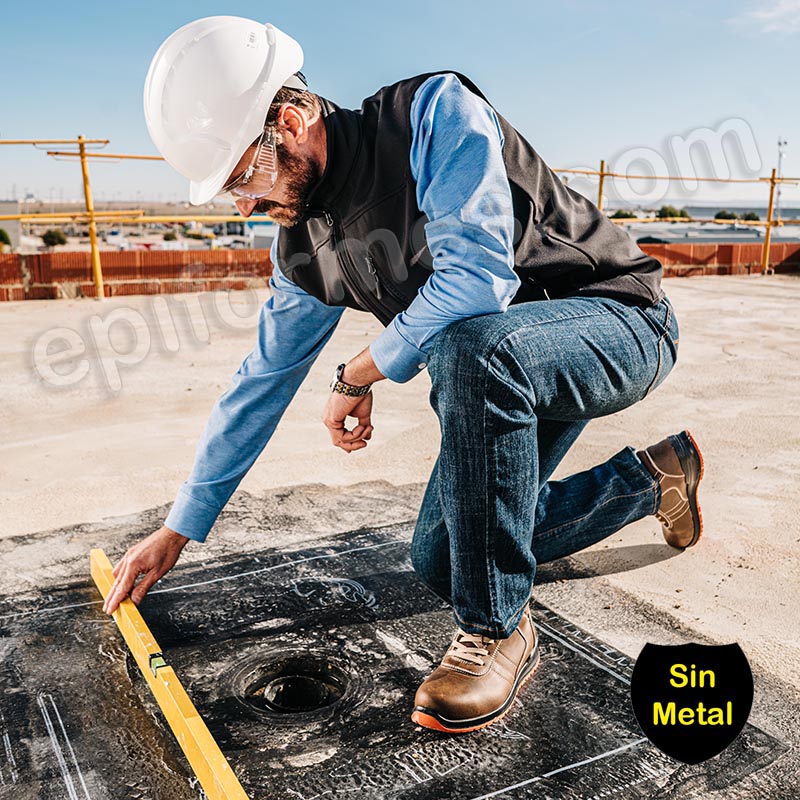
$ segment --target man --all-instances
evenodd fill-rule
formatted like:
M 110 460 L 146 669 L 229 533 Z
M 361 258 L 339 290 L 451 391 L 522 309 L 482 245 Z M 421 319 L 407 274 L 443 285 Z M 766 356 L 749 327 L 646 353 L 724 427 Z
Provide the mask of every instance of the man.
M 286 408 L 347 307 L 370 311 L 386 328 L 366 348 L 336 370 L 323 419 L 334 445 L 348 452 L 366 447 L 371 437 L 372 384 L 387 378 L 404 384 L 428 366 L 432 384 L 430 400 L 441 426 L 441 449 L 426 491 L 411 545 L 412 564 L 424 583 L 452 606 L 457 630 L 441 663 L 418 688 L 411 718 L 422 726 L 455 733 L 478 729 L 502 717 L 539 662 L 539 645 L 528 607 L 536 566 L 598 542 L 633 521 L 655 513 L 670 545 L 693 546 L 703 530 L 696 492 L 704 464 L 692 436 L 685 430 L 638 452 L 628 445 L 603 464 L 556 482 L 548 478 L 590 419 L 620 411 L 650 394 L 674 368 L 679 338 L 677 318 L 661 287 L 662 268 L 586 199 L 565 187 L 524 138 L 498 114 L 467 77 L 450 71 L 417 76 L 380 89 L 355 112 L 309 92 L 303 77 L 300 45 L 273 26 L 238 18 L 214 17 L 191 23 L 169 37 L 153 59 L 146 83 L 145 110 L 151 136 L 167 161 L 189 179 L 193 204 L 226 194 L 244 215 L 267 211 L 281 227 L 272 249 L 271 297 L 261 311 L 258 342 L 211 413 L 191 472 L 161 529 L 129 550 L 118 564 L 105 610 L 111 612 L 128 593 L 136 603 L 173 566 L 188 539 L 203 541 L 238 483 L 266 445 Z

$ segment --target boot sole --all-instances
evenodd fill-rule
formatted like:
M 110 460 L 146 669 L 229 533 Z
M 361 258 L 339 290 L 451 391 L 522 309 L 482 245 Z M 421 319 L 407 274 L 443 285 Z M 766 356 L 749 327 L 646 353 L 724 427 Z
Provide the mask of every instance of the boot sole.
M 455 720 L 449 719 L 424 706 L 416 706 L 411 715 L 412 721 L 423 727 L 443 732 L 454 733 L 465 733 L 485 727 L 501 719 L 511 710 L 514 701 L 522 688 L 538 668 L 541 661 L 538 633 L 537 640 L 534 648 L 516 679 L 514 686 L 508 697 L 498 709 L 485 715 L 464 720 Z
M 704 473 L 704 461 L 699 448 L 694 438 L 688 430 L 683 430 L 681 434 L 669 436 L 669 438 L 674 447 L 687 479 L 687 495 L 694 526 L 693 536 L 689 543 L 680 547 L 684 549 L 695 545 L 702 535 L 703 525 L 702 515 L 697 498 L 699 483 Z

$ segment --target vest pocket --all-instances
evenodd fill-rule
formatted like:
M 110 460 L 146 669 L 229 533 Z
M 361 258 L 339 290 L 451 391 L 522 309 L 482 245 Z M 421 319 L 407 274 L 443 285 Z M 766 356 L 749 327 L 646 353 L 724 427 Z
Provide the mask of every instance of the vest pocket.
M 383 242 L 378 241 L 367 244 L 364 256 L 368 272 L 374 286 L 377 299 L 385 301 L 387 297 L 399 304 L 404 309 L 408 306 L 413 298 L 406 298 L 400 290 L 395 285 L 392 278 L 393 271 L 389 262 L 390 257 Z
M 543 238 L 549 238 L 569 248 L 581 256 L 582 262 L 588 264 L 591 268 L 593 272 L 597 272 L 599 268 L 597 261 L 584 250 L 576 244 L 548 231 L 543 233 Z
M 536 296 L 546 291 L 551 300 L 572 294 L 575 290 L 595 282 L 599 279 L 597 262 L 580 247 L 552 233 L 542 226 L 536 225 L 535 235 L 531 234 L 515 251 L 515 270 Z

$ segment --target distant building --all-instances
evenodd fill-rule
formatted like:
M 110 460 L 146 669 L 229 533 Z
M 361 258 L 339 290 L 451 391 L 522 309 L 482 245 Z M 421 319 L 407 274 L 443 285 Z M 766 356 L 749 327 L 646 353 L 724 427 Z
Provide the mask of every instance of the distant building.
M 20 236 L 20 224 L 18 220 L 0 220 L 0 228 L 4 228 L 9 235 L 12 249 L 16 250 L 19 246 Z M 0 201 L 0 215 L 7 215 L 20 214 L 20 205 L 18 201 Z
M 254 249 L 269 249 L 278 231 L 278 224 L 269 222 L 254 221 L 245 223 L 246 234 L 251 238 L 251 247 Z

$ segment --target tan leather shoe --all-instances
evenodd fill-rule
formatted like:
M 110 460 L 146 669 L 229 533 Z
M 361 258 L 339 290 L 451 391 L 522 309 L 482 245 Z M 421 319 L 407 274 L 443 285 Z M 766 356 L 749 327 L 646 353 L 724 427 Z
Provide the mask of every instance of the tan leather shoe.
M 694 439 L 687 429 L 679 433 L 668 437 L 636 453 L 655 478 L 660 482 L 662 495 L 660 504 L 655 516 L 661 521 L 664 538 L 671 546 L 682 549 L 694 545 L 702 535 L 703 521 L 697 497 L 698 486 L 704 471 L 703 457 Z
M 457 629 L 450 646 L 440 664 L 420 685 L 415 696 L 415 707 L 410 719 L 421 726 L 444 732 L 462 733 L 482 728 L 503 717 L 510 709 L 520 689 L 538 666 L 540 661 L 538 637 L 530 616 L 530 608 L 526 607 L 520 622 L 509 638 L 496 640 Z

